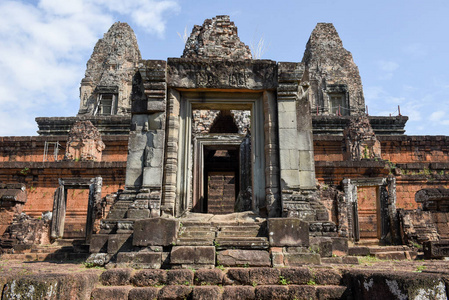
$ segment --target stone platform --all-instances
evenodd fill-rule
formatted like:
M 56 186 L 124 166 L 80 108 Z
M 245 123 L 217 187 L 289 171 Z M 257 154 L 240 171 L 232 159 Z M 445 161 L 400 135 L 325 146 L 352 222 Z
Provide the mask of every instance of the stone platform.
M 0 259 L 0 268 L 1 272 L 0 283 L 1 299 L 223 299 L 374 299 L 378 298 L 391 299 L 446 299 L 449 286 L 449 262 L 436 260 L 400 262 L 392 260 L 367 260 L 358 265 L 345 265 L 326 264 L 316 267 L 280 268 L 221 268 L 192 270 L 188 269 L 176 270 L 138 270 L 127 268 L 93 268 L 89 269 L 82 263 L 54 263 L 7 261 Z

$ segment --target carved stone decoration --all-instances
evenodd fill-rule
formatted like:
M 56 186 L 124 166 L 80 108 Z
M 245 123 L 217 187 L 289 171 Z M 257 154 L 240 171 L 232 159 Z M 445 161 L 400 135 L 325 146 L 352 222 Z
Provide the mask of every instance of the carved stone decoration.
M 205 20 L 202 26 L 195 25 L 189 38 L 187 39 L 182 58 L 195 58 L 230 59 L 235 60 L 252 59 L 251 51 L 247 45 L 240 41 L 237 32 L 237 27 L 230 20 L 229 16 L 217 16 L 214 18 Z
M 355 118 L 350 120 L 349 126 L 344 130 L 345 144 L 346 150 L 344 154 L 344 159 L 346 160 L 361 161 L 359 160 L 381 158 L 381 145 L 374 132 L 370 124 L 369 120 L 367 116 L 363 114 L 358 116 Z
M 126 23 L 116 22 L 111 27 L 97 43 L 87 64 L 85 75 L 81 82 L 80 93 L 80 109 L 77 115 L 98 115 L 102 113 L 98 110 L 100 94 L 105 93 L 115 94 L 113 101 L 111 114 L 124 115 L 129 115 L 130 111 L 131 103 L 130 99 L 132 83 L 132 76 L 134 75 L 136 66 L 141 59 L 141 56 L 136 37 L 131 27 Z
M 86 161 L 90 160 L 97 161 L 101 161 L 102 157 L 102 152 L 105 148 L 105 145 L 102 140 L 101 135 L 97 128 L 89 121 L 79 121 L 74 124 L 69 132 L 68 139 L 66 147 L 65 160 Z

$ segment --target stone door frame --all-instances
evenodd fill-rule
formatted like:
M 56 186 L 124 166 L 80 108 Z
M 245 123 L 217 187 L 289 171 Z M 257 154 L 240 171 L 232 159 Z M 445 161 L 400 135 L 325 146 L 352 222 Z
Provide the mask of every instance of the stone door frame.
M 218 109 L 251 110 L 251 143 L 253 153 L 252 157 L 253 167 L 252 171 L 253 193 L 253 210 L 257 211 L 261 207 L 271 205 L 266 203 L 267 194 L 266 185 L 271 193 L 278 193 L 278 183 L 276 177 L 277 159 L 270 163 L 273 168 L 265 169 L 267 139 L 274 139 L 270 136 L 275 134 L 275 123 L 266 121 L 268 117 L 275 114 L 272 103 L 275 99 L 271 92 L 263 91 L 253 92 L 249 91 L 237 92 L 206 92 L 178 91 L 171 88 L 168 106 L 169 110 L 169 131 L 167 141 L 169 151 L 167 155 L 166 180 L 164 181 L 165 201 L 164 205 L 173 205 L 175 209 L 175 216 L 180 215 L 192 207 L 193 188 L 192 190 L 193 158 L 192 131 L 192 109 Z M 176 154 L 176 160 L 172 159 L 173 154 Z M 178 147 L 171 147 L 176 143 Z
M 394 235 L 394 228 L 391 226 L 395 226 L 393 221 L 396 209 L 395 204 L 396 200 L 395 195 L 395 181 L 388 178 L 364 178 L 352 179 L 346 178 L 343 180 L 343 184 L 345 195 L 345 200 L 339 208 L 339 227 L 348 226 L 348 231 L 349 239 L 355 242 L 360 242 L 360 232 L 359 230 L 357 190 L 358 187 L 378 187 L 378 198 L 380 219 L 378 219 L 378 226 L 380 226 L 380 242 L 386 241 L 387 237 L 390 233 Z M 345 216 L 346 214 L 347 222 L 345 222 Z
M 194 147 L 193 151 L 194 155 L 193 166 L 193 198 L 192 198 L 190 210 L 195 207 L 196 203 L 200 201 L 200 207 L 203 207 L 204 191 L 204 152 L 205 148 L 210 146 L 219 147 L 220 149 L 233 148 L 239 147 L 243 140 L 245 135 L 241 134 L 206 134 L 208 135 L 197 136 L 194 142 Z
M 89 189 L 88 206 L 86 224 L 86 233 L 85 242 L 89 245 L 92 234 L 94 222 L 95 222 L 96 215 L 95 208 L 96 204 L 101 202 L 102 176 L 89 179 L 77 178 L 58 178 L 59 186 L 55 191 L 52 215 L 51 232 L 51 240 L 60 239 L 63 237 L 66 213 L 67 199 L 67 191 L 70 189 Z

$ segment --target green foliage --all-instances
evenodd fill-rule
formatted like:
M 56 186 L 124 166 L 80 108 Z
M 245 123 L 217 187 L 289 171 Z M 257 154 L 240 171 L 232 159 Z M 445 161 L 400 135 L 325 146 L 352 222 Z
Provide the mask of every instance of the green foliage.
M 222 271 L 226 270 L 225 269 L 224 266 L 219 264 L 219 265 L 216 266 L 216 268 Z
M 316 285 L 316 283 L 314 279 L 310 279 L 307 283 L 307 285 Z
M 282 285 L 288 285 L 290 282 L 287 281 L 284 276 L 279 276 L 279 284 Z
M 21 170 L 19 172 L 20 175 L 24 175 L 25 176 L 29 174 L 30 170 L 28 167 L 26 167 Z
M 415 271 L 413 272 L 419 272 L 420 273 L 427 268 L 425 267 L 427 266 L 422 265 L 418 265 L 420 266 L 417 266 Z

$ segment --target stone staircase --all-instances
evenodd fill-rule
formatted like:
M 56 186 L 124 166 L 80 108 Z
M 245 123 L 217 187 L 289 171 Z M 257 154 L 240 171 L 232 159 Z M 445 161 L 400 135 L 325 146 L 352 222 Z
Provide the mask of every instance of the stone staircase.
M 330 268 L 311 269 L 303 267 L 301 268 L 230 268 L 226 270 L 214 269 L 199 269 L 194 272 L 190 269 L 174 270 L 143 270 L 137 271 L 130 269 L 113 269 L 107 270 L 100 275 L 100 284 L 91 292 L 91 298 L 96 299 L 230 299 L 341 299 L 347 297 L 348 289 L 343 284 L 343 276 L 341 271 Z
M 394 246 L 378 246 L 372 245 L 374 246 L 368 246 L 348 247 L 348 255 L 353 256 L 372 256 L 378 259 L 389 260 L 413 260 L 418 258 L 419 253 L 414 249 L 410 247 L 404 245 Z
M 180 227 L 176 244 L 181 246 L 210 246 L 214 245 L 218 250 L 229 249 L 268 249 L 269 245 L 266 230 L 266 221 L 261 224 L 257 223 L 240 224 L 236 223 L 207 224 L 195 222 L 184 222 Z

